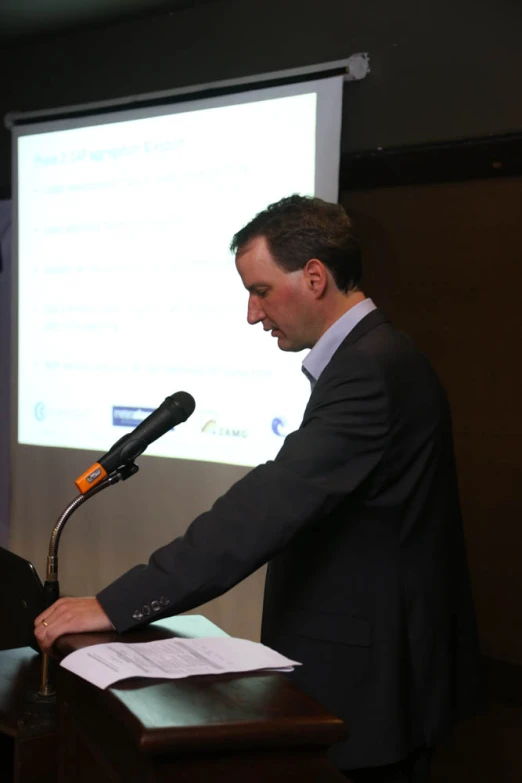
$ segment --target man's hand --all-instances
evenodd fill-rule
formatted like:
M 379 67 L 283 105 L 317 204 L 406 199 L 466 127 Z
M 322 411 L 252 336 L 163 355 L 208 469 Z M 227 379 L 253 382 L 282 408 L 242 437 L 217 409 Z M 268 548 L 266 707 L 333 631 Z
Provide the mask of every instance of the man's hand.
M 49 653 L 54 642 L 59 636 L 69 633 L 103 631 L 112 630 L 113 625 L 95 597 L 84 597 L 82 598 L 63 598 L 58 600 L 38 616 L 35 620 L 35 635 L 39 645 L 44 653 Z

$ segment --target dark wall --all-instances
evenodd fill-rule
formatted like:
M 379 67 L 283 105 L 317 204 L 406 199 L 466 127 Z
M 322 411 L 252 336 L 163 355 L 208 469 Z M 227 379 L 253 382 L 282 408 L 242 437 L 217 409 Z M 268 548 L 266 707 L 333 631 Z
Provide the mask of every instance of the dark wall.
M 370 52 L 373 73 L 365 81 L 347 85 L 344 112 L 343 151 L 413 144 L 436 140 L 492 134 L 522 128 L 522 45 L 522 14 L 519 0 L 443 0 L 429 4 L 411 0 L 358 0 L 222 0 L 190 9 L 13 46 L 0 51 L 0 112 L 39 109 L 121 97 L 344 58 L 357 51 Z M 0 197 L 10 195 L 9 133 L 2 129 L 0 133 Z
M 363 249 L 365 273 L 364 289 L 390 316 L 395 325 L 411 334 L 420 348 L 428 354 L 443 381 L 452 407 L 456 454 L 463 513 L 482 647 L 487 655 L 522 666 L 522 624 L 519 619 L 522 602 L 522 492 L 522 406 L 522 365 L 519 360 L 522 323 L 520 293 L 522 286 L 522 246 L 519 239 L 522 222 L 522 177 L 375 189 L 343 194 L 343 204 L 356 221 Z

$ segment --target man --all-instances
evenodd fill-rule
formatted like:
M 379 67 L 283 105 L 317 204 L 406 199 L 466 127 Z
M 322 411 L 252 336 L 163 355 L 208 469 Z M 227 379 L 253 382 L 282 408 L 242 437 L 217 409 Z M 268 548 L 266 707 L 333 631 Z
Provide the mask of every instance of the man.
M 395 330 L 360 288 L 361 259 L 349 220 L 341 206 L 295 195 L 268 207 L 236 234 L 232 243 L 238 271 L 249 294 L 248 321 L 270 331 L 283 351 L 311 350 L 302 365 L 313 389 L 299 430 L 288 436 L 276 459 L 253 470 L 188 527 L 186 534 L 153 553 L 148 565 L 136 566 L 94 598 L 60 600 L 36 619 L 36 634 L 44 650 L 62 633 L 115 628 L 122 632 L 148 620 L 189 610 L 225 592 L 268 560 L 261 641 L 304 664 L 292 675 L 297 684 L 349 723 L 350 739 L 331 748 L 331 761 L 355 781 L 427 781 L 430 749 L 448 732 L 455 718 L 473 707 L 477 676 L 477 646 L 454 463 L 450 414 L 445 394 L 427 359 L 418 352 L 409 338 Z

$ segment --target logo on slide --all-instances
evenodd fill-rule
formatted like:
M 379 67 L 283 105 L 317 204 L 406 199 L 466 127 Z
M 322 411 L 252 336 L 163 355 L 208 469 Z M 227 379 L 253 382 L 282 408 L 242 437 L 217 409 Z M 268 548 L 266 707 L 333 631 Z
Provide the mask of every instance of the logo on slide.
M 218 424 L 217 418 L 202 418 L 203 423 L 201 427 L 201 432 L 204 434 L 209 434 L 214 436 L 223 437 L 240 438 L 244 439 L 248 437 L 248 433 L 246 429 L 228 425 Z
M 204 423 L 201 429 L 201 432 L 207 434 L 216 434 L 217 430 L 217 423 L 215 419 L 210 419 Z
M 37 402 L 34 407 L 34 415 L 37 421 L 41 422 L 45 420 L 46 414 L 45 406 L 43 402 Z
M 35 419 L 39 422 L 49 422 L 58 420 L 62 422 L 69 420 L 78 421 L 85 419 L 90 412 L 88 408 L 65 408 L 46 404 L 39 400 L 34 406 L 33 412 Z
M 155 410 L 151 408 L 113 406 L 112 409 L 112 420 L 113 426 L 135 427 L 151 414 Z
M 286 433 L 285 431 L 286 425 L 286 419 L 279 417 L 275 417 L 272 421 L 271 427 L 274 434 L 281 437 L 285 437 Z

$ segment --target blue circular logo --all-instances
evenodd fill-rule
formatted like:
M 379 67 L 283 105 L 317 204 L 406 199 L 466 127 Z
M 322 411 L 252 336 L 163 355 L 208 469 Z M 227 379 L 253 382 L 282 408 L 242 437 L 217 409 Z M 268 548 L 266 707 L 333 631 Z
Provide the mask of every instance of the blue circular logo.
M 285 435 L 286 420 L 284 418 L 280 418 L 276 417 L 272 421 L 271 427 L 274 434 L 283 438 Z
M 35 405 L 34 409 L 34 413 L 36 420 L 42 422 L 45 418 L 46 414 L 45 410 L 45 406 L 43 402 L 37 402 Z

